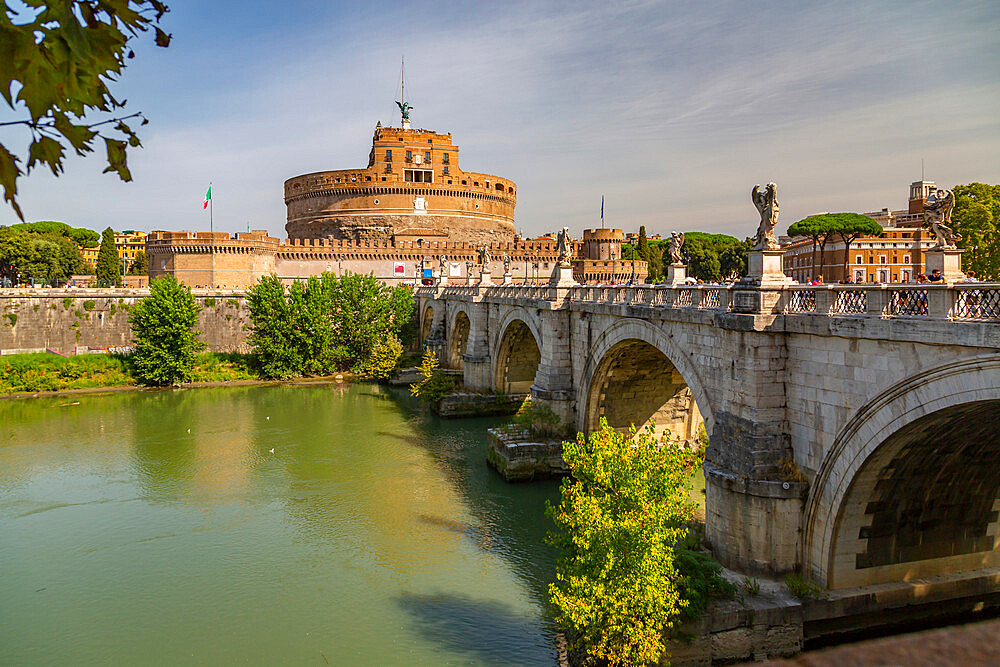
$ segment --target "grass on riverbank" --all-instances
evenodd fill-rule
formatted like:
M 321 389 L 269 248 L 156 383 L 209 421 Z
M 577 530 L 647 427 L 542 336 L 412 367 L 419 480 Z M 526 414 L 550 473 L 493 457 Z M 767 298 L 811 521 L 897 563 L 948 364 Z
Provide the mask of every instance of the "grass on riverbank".
M 94 354 L 65 357 L 43 353 L 0 356 L 0 395 L 135 385 L 136 381 L 130 376 L 126 358 L 115 355 Z M 250 355 L 214 353 L 199 354 L 191 377 L 192 382 L 219 382 L 259 379 L 250 366 Z

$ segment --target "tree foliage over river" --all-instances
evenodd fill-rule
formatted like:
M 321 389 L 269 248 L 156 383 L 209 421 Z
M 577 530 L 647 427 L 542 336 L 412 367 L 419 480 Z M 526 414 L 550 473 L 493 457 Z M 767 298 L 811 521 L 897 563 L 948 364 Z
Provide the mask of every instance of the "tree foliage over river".
M 296 280 L 287 290 L 275 275 L 265 276 L 248 291 L 248 303 L 252 320 L 249 341 L 257 358 L 258 369 L 262 376 L 272 378 L 325 374 L 340 370 L 367 371 L 376 348 L 380 351 L 379 365 L 385 366 L 384 349 L 386 342 L 396 338 L 404 347 L 411 343 L 414 302 L 411 289 L 407 286 L 388 287 L 371 275 L 347 274 L 340 276 L 327 272 L 304 281 Z M 403 349 L 390 343 L 392 349 Z

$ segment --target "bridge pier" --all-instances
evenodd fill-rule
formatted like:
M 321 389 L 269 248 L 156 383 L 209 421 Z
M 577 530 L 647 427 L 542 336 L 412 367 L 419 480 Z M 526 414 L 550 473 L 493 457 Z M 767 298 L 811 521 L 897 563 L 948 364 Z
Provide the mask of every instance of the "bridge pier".
M 562 426 L 574 426 L 576 422 L 576 394 L 573 388 L 573 368 L 570 342 L 571 314 L 568 310 L 552 311 L 544 321 L 541 339 L 541 357 L 535 379 L 531 387 L 532 404 L 547 406 L 559 419 Z

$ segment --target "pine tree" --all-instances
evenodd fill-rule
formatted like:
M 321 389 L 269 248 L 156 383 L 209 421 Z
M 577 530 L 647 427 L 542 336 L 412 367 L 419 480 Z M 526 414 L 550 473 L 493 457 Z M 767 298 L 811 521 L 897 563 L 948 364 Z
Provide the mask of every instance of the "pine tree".
M 138 251 L 136 257 L 130 268 L 129 275 L 146 275 L 148 272 L 148 259 L 144 251 Z
M 122 269 L 115 243 L 114 231 L 109 227 L 103 231 L 101 244 L 96 265 L 96 279 L 99 287 L 121 286 L 122 282 Z

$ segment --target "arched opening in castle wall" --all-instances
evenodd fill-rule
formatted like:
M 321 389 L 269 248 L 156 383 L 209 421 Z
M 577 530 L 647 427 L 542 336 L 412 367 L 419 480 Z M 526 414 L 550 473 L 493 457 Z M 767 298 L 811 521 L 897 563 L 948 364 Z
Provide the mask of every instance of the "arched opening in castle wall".
M 598 364 L 590 386 L 586 409 L 585 427 L 588 432 L 597 430 L 602 417 L 607 419 L 609 427 L 626 432 L 633 424 L 639 432 L 654 422 L 657 437 L 667 437 L 671 440 L 693 441 L 699 438 L 704 422 L 691 390 L 679 371 L 659 349 L 644 340 L 629 339 L 619 342 L 608 350 Z
M 510 394 L 530 393 L 541 359 L 540 348 L 530 328 L 522 320 L 513 320 L 503 333 L 498 347 L 495 390 Z
M 449 342 L 448 364 L 451 369 L 464 369 L 464 361 L 463 357 L 467 347 L 470 329 L 470 319 L 464 311 L 459 311 L 455 318 Z
M 830 557 L 828 583 L 830 589 L 893 582 L 1000 565 L 1000 440 L 997 436 L 997 426 L 1000 422 L 1000 401 L 988 400 L 960 404 L 925 415 L 893 433 L 867 457 L 853 478 L 838 511 Z

